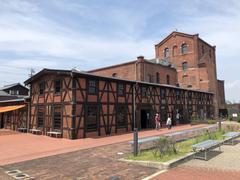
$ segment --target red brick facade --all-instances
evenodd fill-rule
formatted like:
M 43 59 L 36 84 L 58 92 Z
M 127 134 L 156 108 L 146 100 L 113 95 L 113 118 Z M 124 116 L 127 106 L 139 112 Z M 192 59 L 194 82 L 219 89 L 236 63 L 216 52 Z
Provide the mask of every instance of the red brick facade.
M 198 34 L 192 35 L 177 32 L 173 32 L 162 41 L 156 45 L 155 44 L 156 58 L 165 59 L 171 63 L 175 66 L 177 71 L 178 81 L 180 87 L 196 89 L 208 91 L 213 92 L 215 95 L 214 99 L 215 111 L 215 115 L 219 114 L 218 113 L 218 108 L 221 103 L 226 103 L 218 94 L 218 90 L 222 92 L 220 93 L 224 93 L 224 84 L 218 86 L 217 74 L 216 69 L 216 65 L 215 46 L 210 45 L 201 39 L 199 38 Z
M 212 46 L 200 38 L 199 38 L 198 34 L 193 35 L 177 32 L 173 32 L 159 43 L 155 47 L 156 59 L 150 60 L 145 60 L 143 56 L 138 57 L 138 59 L 134 61 L 122 64 L 89 71 L 91 73 L 104 76 L 113 76 L 124 79 L 130 80 L 134 80 L 157 83 L 175 85 L 179 85 L 180 87 L 211 92 L 215 94 L 214 98 L 215 114 L 217 117 L 218 113 L 218 109 L 225 107 L 225 101 L 224 82 L 219 83 L 217 79 L 215 46 Z M 167 64 L 158 63 L 161 61 Z
M 219 109 L 226 109 L 225 95 L 224 86 L 224 81 L 220 80 L 218 80 L 218 97 Z
M 169 66 L 163 66 L 165 65 L 155 63 L 148 60 L 145 60 L 143 56 L 138 56 L 137 60 L 122 64 L 117 65 L 89 71 L 89 73 L 92 73 L 96 75 L 106 76 L 111 77 L 115 77 L 127 80 L 134 80 L 147 82 L 163 84 L 169 84 L 175 86 L 176 86 L 177 82 L 177 74 L 176 69 Z
M 165 126 L 167 118 L 171 116 L 173 125 L 188 123 L 194 117 L 201 117 L 203 114 L 205 118 L 211 118 L 213 109 L 213 94 L 207 92 L 180 88 L 168 85 L 125 80 L 118 78 L 114 78 L 95 75 L 88 73 L 79 72 L 74 70 L 58 70 L 44 69 L 24 82 L 31 85 L 31 104 L 29 105 L 30 119 L 27 121 L 29 129 L 38 130 L 43 134 L 49 135 L 49 133 L 54 132 L 60 133 L 62 137 L 72 139 L 90 137 L 103 136 L 113 134 L 119 134 L 129 132 L 136 128 L 140 130 L 155 128 L 155 122 L 154 115 L 159 112 L 163 127 Z M 177 112 L 181 115 L 179 120 L 176 119 Z

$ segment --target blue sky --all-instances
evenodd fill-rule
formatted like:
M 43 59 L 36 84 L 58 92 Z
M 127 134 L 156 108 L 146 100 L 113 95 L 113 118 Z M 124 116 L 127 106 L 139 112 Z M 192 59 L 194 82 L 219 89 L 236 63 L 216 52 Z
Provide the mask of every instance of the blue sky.
M 143 55 L 147 58 L 154 58 L 154 45 L 174 30 L 192 34 L 199 33 L 200 37 L 211 44 L 216 45 L 218 78 L 225 80 L 226 99 L 231 101 L 240 102 L 240 79 L 238 75 L 238 71 L 240 67 L 239 55 L 240 51 L 240 38 L 239 34 L 240 30 L 240 0 L 173 0 L 169 1 L 151 0 L 120 0 L 122 1 L 107 0 L 0 0 L 0 61 L 1 65 L 0 72 L 0 86 L 11 83 L 18 82 L 22 82 L 27 79 L 31 68 L 33 68 L 38 71 L 45 67 L 67 69 L 76 68 L 80 70 L 86 70 L 128 61 L 135 59 L 138 55 Z

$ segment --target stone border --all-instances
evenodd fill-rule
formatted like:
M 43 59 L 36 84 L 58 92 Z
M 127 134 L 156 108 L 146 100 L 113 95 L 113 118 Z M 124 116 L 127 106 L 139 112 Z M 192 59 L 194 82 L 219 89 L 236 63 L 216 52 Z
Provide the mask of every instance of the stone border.
M 166 162 L 147 161 L 130 160 L 129 160 L 122 158 L 118 160 L 120 161 L 130 163 L 138 164 L 139 165 L 149 167 L 157 168 L 163 170 L 163 169 L 167 169 L 178 166 L 178 165 L 190 160 L 193 158 L 194 154 L 197 154 L 194 152 L 190 152 L 183 156 Z
M 130 160 L 129 160 L 122 158 L 118 160 L 120 161 L 130 163 L 138 164 L 139 165 L 149 167 L 157 168 L 163 170 L 169 169 L 170 168 L 175 167 L 183 163 L 192 159 L 193 159 L 193 156 L 199 152 L 190 152 L 185 155 L 175 159 L 173 159 L 169 161 L 165 162 L 149 161 Z M 221 142 L 223 146 L 226 140 L 227 142 L 227 139 L 221 141 Z

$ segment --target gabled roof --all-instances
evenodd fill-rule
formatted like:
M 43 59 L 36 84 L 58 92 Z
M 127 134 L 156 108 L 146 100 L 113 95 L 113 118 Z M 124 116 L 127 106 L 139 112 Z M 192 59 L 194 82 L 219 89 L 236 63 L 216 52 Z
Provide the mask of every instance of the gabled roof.
M 135 63 L 138 61 L 136 60 L 132 61 L 129 61 L 124 63 L 118 64 L 113 65 L 100 68 L 96 69 L 94 69 L 86 72 L 91 73 L 97 71 L 108 69 L 117 67 L 130 64 Z
M 44 74 L 51 73 L 64 74 L 71 75 L 69 74 L 73 72 L 73 71 L 77 72 L 77 70 L 73 69 L 75 70 L 67 70 L 53 69 L 49 69 L 45 68 L 43 69 L 36 74 L 31 77 L 24 82 L 25 85 L 31 84 L 29 83 L 36 80 Z
M 20 86 L 26 89 L 28 89 L 28 88 L 19 83 L 16 83 L 12 84 L 6 85 L 1 88 L 0 89 L 1 90 L 6 90 L 13 87 L 18 86 Z
M 137 62 L 137 60 L 133 60 L 135 61 L 131 61 L 123 63 L 110 66 L 100 68 L 88 71 L 86 72 L 89 73 L 93 73 L 97 71 L 113 68 L 126 65 L 132 64 Z M 149 59 L 144 59 L 144 62 L 147 63 L 157 64 L 158 65 L 170 68 L 172 68 L 170 64 L 168 63 L 164 63 L 163 60 L 160 60 L 159 63 L 156 63 L 156 59 L 151 59 L 147 60 Z
M 201 90 L 197 90 L 185 88 L 175 86 L 171 85 L 154 83 L 146 82 L 142 81 L 138 81 L 122 79 L 115 77 L 109 77 L 97 75 L 85 72 L 73 70 L 67 70 L 49 69 L 43 69 L 38 73 L 33 76 L 24 82 L 25 84 L 29 84 L 34 81 L 41 77 L 41 76 L 45 74 L 54 73 L 58 75 L 62 74 L 75 76 L 79 75 L 83 76 L 99 78 L 107 80 L 120 81 L 122 81 L 128 83 L 134 84 L 138 83 L 144 85 L 151 85 L 163 87 L 170 87 L 175 89 L 186 90 L 194 92 L 199 92 L 213 94 L 215 93 Z
M 215 46 L 213 46 L 208 43 L 199 37 L 199 34 L 189 34 L 181 32 L 175 31 L 174 31 L 171 33 L 161 41 L 157 44 L 154 46 L 159 46 L 163 44 L 164 43 L 173 36 L 177 35 L 185 37 L 187 37 L 191 38 L 196 37 L 203 42 L 209 46 L 213 48 L 215 48 Z
M 193 35 L 180 32 L 174 31 L 171 33 L 161 41 L 157 44 L 154 46 L 158 46 L 162 44 L 172 37 L 173 36 L 177 35 L 186 37 L 193 38 L 194 36 L 198 36 L 198 34 L 193 34 Z
M 11 96 L 9 94 L 2 90 L 0 90 L 0 96 Z

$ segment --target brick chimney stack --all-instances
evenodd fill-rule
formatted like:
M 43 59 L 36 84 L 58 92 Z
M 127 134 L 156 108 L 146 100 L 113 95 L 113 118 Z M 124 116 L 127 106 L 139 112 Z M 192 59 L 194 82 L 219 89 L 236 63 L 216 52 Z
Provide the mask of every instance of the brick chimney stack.
M 143 62 L 144 60 L 144 56 L 138 56 L 137 59 L 138 62 Z

